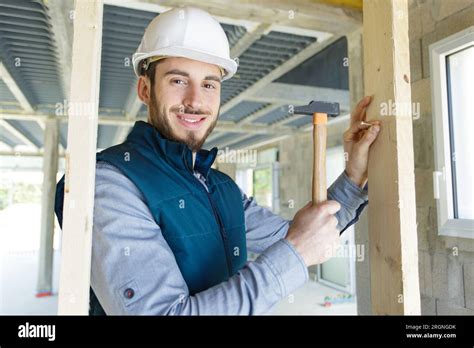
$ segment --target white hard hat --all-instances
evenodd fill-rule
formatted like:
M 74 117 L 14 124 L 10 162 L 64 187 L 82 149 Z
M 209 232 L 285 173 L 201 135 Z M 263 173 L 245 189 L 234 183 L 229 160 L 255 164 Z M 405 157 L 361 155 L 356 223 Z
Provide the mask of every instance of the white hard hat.
M 153 57 L 183 57 L 216 65 L 224 69 L 223 80 L 229 79 L 237 72 L 237 65 L 236 61 L 230 58 L 229 44 L 225 33 L 218 21 L 213 18 L 210 14 L 198 8 L 185 7 L 183 8 L 176 8 L 163 13 L 152 20 L 145 31 L 144 35 L 140 44 L 132 59 L 135 73 L 138 77 L 140 73 L 141 62 L 145 59 Z

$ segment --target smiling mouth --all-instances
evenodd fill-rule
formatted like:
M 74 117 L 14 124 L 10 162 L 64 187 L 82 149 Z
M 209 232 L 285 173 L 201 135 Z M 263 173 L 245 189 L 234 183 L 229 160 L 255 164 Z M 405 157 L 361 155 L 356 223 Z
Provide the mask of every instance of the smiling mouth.
M 177 117 L 180 123 L 181 124 L 190 129 L 198 129 L 204 122 L 206 118 L 206 116 L 191 114 L 177 114 Z

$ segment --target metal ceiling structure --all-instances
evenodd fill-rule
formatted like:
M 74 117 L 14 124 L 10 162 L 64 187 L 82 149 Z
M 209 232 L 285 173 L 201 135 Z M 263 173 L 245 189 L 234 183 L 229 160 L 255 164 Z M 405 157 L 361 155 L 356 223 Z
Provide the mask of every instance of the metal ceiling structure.
M 331 34 L 317 32 L 300 34 L 256 23 L 252 28 L 223 20 L 222 24 L 230 43 L 232 56 L 238 56 L 239 69 L 235 77 L 223 83 L 221 98 L 221 113 L 218 125 L 205 144 L 207 148 L 214 146 L 236 148 L 254 145 L 281 135 L 307 130 L 311 119 L 289 114 L 290 105 L 306 103 L 313 99 L 340 101 L 343 112 L 348 110 L 348 87 L 333 89 L 318 84 L 318 78 L 311 78 L 308 84 L 308 73 L 296 70 L 299 64 L 315 64 L 318 55 L 344 40 Z M 42 117 L 65 116 L 61 112 L 67 108 L 65 79 L 63 75 L 68 71 L 61 53 L 54 31 L 64 29 L 54 27 L 47 2 L 38 0 L 0 0 L 0 143 L 13 151 L 20 145 L 26 146 L 32 151 L 39 151 L 43 146 L 43 134 Z M 98 133 L 98 148 L 106 148 L 123 140 L 135 120 L 146 118 L 147 110 L 138 100 L 135 92 L 136 78 L 133 72 L 131 58 L 139 43 L 147 25 L 159 13 L 106 4 L 104 8 L 99 110 L 99 118 L 109 120 L 100 123 Z M 61 122 L 60 142 L 64 149 L 67 145 L 67 122 Z M 63 22 L 72 27 L 73 22 L 69 13 L 63 13 Z M 341 47 L 340 54 L 346 54 L 347 47 Z M 279 79 L 293 83 L 274 83 Z M 327 71 L 323 74 L 342 74 L 338 72 Z

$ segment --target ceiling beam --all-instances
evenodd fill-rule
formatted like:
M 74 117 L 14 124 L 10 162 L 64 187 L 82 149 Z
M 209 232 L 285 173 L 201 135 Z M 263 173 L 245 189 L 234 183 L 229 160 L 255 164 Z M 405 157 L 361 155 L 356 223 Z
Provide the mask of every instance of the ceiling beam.
M 36 151 L 32 152 L 22 151 L 16 151 L 12 150 L 10 151 L 0 151 L 0 157 L 5 156 L 9 156 L 28 157 L 43 157 L 44 155 L 44 151 Z M 65 157 L 65 153 L 64 152 L 60 152 L 57 157 Z
M 260 24 L 255 26 L 247 31 L 245 35 L 231 48 L 230 53 L 230 57 L 234 58 L 239 56 L 246 50 L 256 41 L 262 37 L 260 36 L 267 34 L 271 27 L 271 24 Z
M 0 78 L 6 85 L 21 107 L 25 112 L 32 113 L 34 112 L 34 109 L 14 79 L 10 74 L 4 64 L 0 61 Z M 31 139 L 24 135 L 11 125 L 6 122 L 2 123 L 10 132 L 15 133 L 15 136 L 20 139 L 28 145 L 33 147 L 38 148 Z M 39 126 L 44 130 L 44 125 L 41 121 L 37 121 Z M 6 123 L 9 126 L 5 126 Z M 21 134 L 21 137 L 18 135 Z
M 281 26 L 344 35 L 362 26 L 362 14 L 359 8 L 352 6 L 336 7 L 337 2 L 296 0 L 292 1 L 282 0 L 266 0 L 263 5 L 261 0 L 209 0 L 205 1 L 197 0 L 182 0 L 177 3 L 175 0 L 160 0 L 158 5 L 154 0 L 106 0 L 105 3 L 136 9 L 159 12 L 179 6 L 194 6 L 205 10 L 224 23 L 239 24 L 239 21 L 258 23 L 264 23 Z M 352 2 L 340 0 L 340 5 L 348 5 Z
M 224 141 L 218 141 L 215 146 L 216 146 L 220 149 L 235 143 L 237 143 L 241 141 L 251 137 L 255 135 L 254 134 L 250 134 L 244 133 L 245 134 L 238 135 Z
M 208 144 L 212 143 L 213 141 L 224 134 L 226 133 L 222 132 L 221 132 L 214 129 L 211 134 L 207 137 L 205 143 Z
M 30 103 L 24 94 L 21 90 L 16 82 L 10 74 L 3 63 L 4 62 L 0 62 L 0 77 L 7 86 L 10 91 L 25 112 L 32 113 L 34 112 L 33 106 Z
M 35 149 L 39 148 L 27 137 L 21 132 L 9 123 L 3 119 L 0 119 L 0 126 L 2 126 L 5 130 L 13 135 L 17 138 L 25 144 L 23 145 L 27 145 Z
M 7 142 L 1 141 L 0 142 L 0 149 L 4 149 L 1 151 L 13 151 L 13 147 L 6 143 Z
M 275 110 L 276 109 L 285 105 L 284 103 L 280 103 L 276 102 L 276 103 L 268 105 L 262 109 L 255 112 L 246 117 L 238 122 L 237 124 L 243 125 L 244 124 L 249 124 L 253 122 L 255 120 Z
M 292 115 L 287 117 L 272 124 L 272 126 L 278 126 L 285 125 L 290 122 L 303 118 L 308 117 L 308 118 L 313 116 L 307 115 L 303 115 L 297 114 L 299 115 Z
M 253 124 L 245 125 L 247 124 L 240 125 L 234 122 L 224 121 L 218 121 L 214 131 L 223 132 L 230 132 L 260 134 L 282 134 L 287 132 L 292 129 L 288 127 L 269 127 L 265 125 L 259 125 Z M 58 118 L 60 122 L 68 122 L 68 116 L 55 116 L 37 113 L 35 114 L 0 113 L 0 120 L 5 119 L 27 120 L 44 121 L 49 118 Z M 143 118 L 138 118 L 135 120 L 128 120 L 118 115 L 116 116 L 103 116 L 98 118 L 98 124 L 104 125 L 121 126 L 125 126 L 132 127 L 136 120 L 147 121 Z
M 339 102 L 341 113 L 344 113 L 350 109 L 349 104 L 349 91 L 347 90 L 319 87 L 282 83 L 274 83 L 269 84 L 252 95 L 245 99 L 246 100 L 259 102 L 274 103 L 281 102 L 282 104 L 298 106 L 299 105 L 305 105 L 314 100 L 329 102 Z
M 340 7 L 344 7 L 358 10 L 362 10 L 363 6 L 363 0 L 310 0 L 313 2 L 330 5 L 331 6 Z
M 245 145 L 245 147 L 249 149 L 253 149 L 268 145 L 285 139 L 292 136 L 296 136 L 311 131 L 313 127 L 311 123 L 309 125 L 297 128 L 294 128 L 290 131 L 284 134 L 276 135 L 268 139 L 260 140 Z M 346 115 L 341 115 L 336 118 L 332 119 L 328 122 L 328 140 L 335 137 L 342 138 L 343 133 L 347 127 L 345 127 L 349 124 L 350 114 L 344 114 Z M 344 124 L 347 123 L 347 125 Z
M 155 1 L 129 0 L 104 0 L 104 4 L 132 9 L 157 13 L 161 13 L 169 10 L 176 7 L 180 6 L 180 4 L 174 3 L 165 4 L 159 3 Z M 248 30 L 250 30 L 258 24 L 257 22 L 253 21 L 243 18 L 224 16 L 213 15 L 219 22 L 232 25 L 244 26 Z
M 251 97 L 273 81 L 278 78 L 317 53 L 321 51 L 339 39 L 341 37 L 335 36 L 322 42 L 314 42 L 273 70 L 268 74 L 233 98 L 221 107 L 221 113 L 224 113 L 244 100 Z

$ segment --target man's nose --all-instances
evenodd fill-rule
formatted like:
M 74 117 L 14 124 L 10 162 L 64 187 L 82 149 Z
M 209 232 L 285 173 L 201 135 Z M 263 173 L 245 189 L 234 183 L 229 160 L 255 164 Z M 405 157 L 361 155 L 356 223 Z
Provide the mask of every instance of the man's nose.
M 202 97 L 200 89 L 198 86 L 190 85 L 189 85 L 186 91 L 185 97 L 183 101 L 184 105 L 187 107 L 192 109 L 196 111 L 201 109 L 202 103 Z

